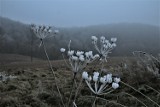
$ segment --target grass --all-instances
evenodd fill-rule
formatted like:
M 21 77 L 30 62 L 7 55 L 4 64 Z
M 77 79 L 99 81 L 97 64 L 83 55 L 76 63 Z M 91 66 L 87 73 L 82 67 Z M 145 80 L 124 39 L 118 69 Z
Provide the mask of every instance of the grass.
M 18 76 L 18 78 L 8 81 L 4 82 L 0 82 L 0 107 L 60 107 L 60 101 L 55 85 L 54 79 L 47 64 L 47 61 L 36 59 L 31 63 L 30 61 L 30 57 L 16 55 L 17 59 L 14 61 L 15 55 L 7 54 L 7 59 L 2 58 L 5 56 L 0 55 L 0 62 L 4 64 L 0 64 L 0 72 L 4 71 L 8 74 Z M 137 64 L 136 61 L 133 57 L 126 58 L 120 57 L 111 57 L 105 65 L 104 71 L 108 73 L 109 72 L 113 73 L 113 75 L 120 75 L 120 76 L 124 82 L 132 86 L 139 91 L 149 97 L 154 101 L 160 104 L 160 95 L 157 94 L 160 92 L 160 79 L 155 78 L 151 73 L 143 71 L 145 70 Z M 103 107 L 103 105 L 115 107 L 119 107 L 122 105 L 129 107 L 144 107 L 143 103 L 149 107 L 157 107 L 154 104 L 135 91 L 128 87 L 120 83 L 120 88 L 109 94 L 105 96 L 97 96 L 107 100 L 96 100 L 97 107 Z M 55 75 L 58 79 L 57 80 L 58 85 L 65 101 L 67 101 L 69 96 L 72 80 L 72 73 L 68 67 L 66 66 L 64 61 L 61 60 L 57 61 L 51 61 L 54 71 L 56 71 Z M 78 107 L 89 107 L 92 105 L 94 98 L 84 97 L 86 96 L 90 96 L 93 94 L 89 90 L 86 84 L 83 81 L 82 86 L 77 95 L 76 103 Z M 97 63 L 96 67 L 94 62 L 93 64 L 84 69 L 92 71 L 93 70 L 97 70 L 99 65 Z M 127 69 L 122 65 L 127 62 Z M 126 95 L 125 96 L 124 92 L 128 93 L 133 96 Z M 75 81 L 80 82 L 78 79 Z M 140 103 L 137 99 L 141 101 Z M 80 78 L 80 75 L 77 76 Z M 77 92 L 72 92 L 75 93 Z

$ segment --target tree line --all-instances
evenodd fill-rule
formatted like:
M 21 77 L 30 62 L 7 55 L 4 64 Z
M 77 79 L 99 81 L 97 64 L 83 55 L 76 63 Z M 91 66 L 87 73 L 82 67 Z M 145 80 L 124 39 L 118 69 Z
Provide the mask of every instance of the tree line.
M 94 50 L 93 46 L 91 42 L 91 36 L 98 36 L 96 37 L 105 36 L 108 40 L 112 37 L 117 37 L 118 40 L 116 49 L 113 52 L 112 56 L 132 56 L 132 52 L 138 50 L 145 51 L 154 55 L 157 55 L 160 51 L 160 28 L 159 26 L 155 26 L 143 24 L 135 23 L 121 23 L 117 24 L 100 25 L 94 26 L 81 27 L 63 28 L 57 28 L 53 26 L 52 29 L 58 29 L 59 33 L 58 34 L 53 36 L 53 37 L 46 38 L 45 41 L 47 48 L 48 54 L 50 55 L 51 59 L 60 59 L 62 58 L 59 50 L 61 47 L 66 48 L 69 42 L 69 40 L 72 40 L 71 44 L 71 48 L 76 49 L 89 51 L 90 49 Z M 43 51 L 41 47 L 39 47 L 40 42 L 38 38 L 34 35 L 30 28 L 30 25 L 24 24 L 20 22 L 11 20 L 7 18 L 1 17 L 0 18 L 0 53 L 5 53 L 18 54 L 30 56 L 31 55 L 38 58 L 44 58 Z

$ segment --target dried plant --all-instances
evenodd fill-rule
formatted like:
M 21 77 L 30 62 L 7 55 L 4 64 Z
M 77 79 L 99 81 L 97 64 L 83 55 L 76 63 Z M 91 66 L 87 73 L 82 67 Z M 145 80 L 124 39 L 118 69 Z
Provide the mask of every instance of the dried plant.
M 112 89 L 117 89 L 119 86 L 120 78 L 115 77 L 114 79 L 112 76 L 112 74 L 109 74 L 102 76 L 99 75 L 99 72 L 94 72 L 94 73 L 93 77 L 87 75 L 89 74 L 85 71 L 82 73 L 82 78 L 86 80 L 85 81 L 87 85 L 90 89 L 95 95 L 105 95 L 107 92 L 107 94 L 113 91 Z M 94 84 L 94 88 L 93 89 L 92 84 Z M 110 85 L 111 83 L 111 87 Z
M 41 41 L 40 45 L 41 47 L 41 43 L 43 45 L 43 49 L 45 53 L 46 57 L 48 61 L 48 63 L 52 72 L 55 82 L 58 93 L 61 100 L 61 102 L 63 105 L 65 107 L 65 105 L 61 94 L 60 90 L 58 86 L 57 79 L 55 74 L 55 70 L 54 72 L 52 65 L 50 61 L 50 59 L 47 52 L 46 47 L 43 40 L 44 39 L 48 36 L 50 36 L 48 35 L 52 32 L 51 27 L 42 26 L 38 26 L 38 27 L 34 25 L 31 25 L 31 28 L 34 33 L 40 40 Z M 56 29 L 56 34 L 58 32 Z
M 72 50 L 70 50 L 70 43 L 72 42 L 69 42 L 69 48 L 67 53 L 70 67 L 74 73 L 75 74 L 79 73 L 77 72 L 82 72 L 86 66 L 90 63 L 91 63 L 100 57 L 99 56 L 98 54 L 94 55 L 93 56 L 93 52 L 91 51 L 86 52 L 77 50 L 78 51 Z M 66 49 L 62 48 L 60 50 L 62 53 L 63 56 L 63 52 L 64 53 Z
M 93 92 L 96 96 L 100 95 L 104 95 L 111 92 L 119 87 L 119 84 L 120 78 L 115 77 L 114 79 L 112 76 L 112 74 L 108 74 L 103 76 L 103 77 L 100 76 L 102 72 L 103 71 L 98 72 L 94 72 L 94 73 L 93 77 L 89 76 L 88 77 L 88 72 L 84 71 L 84 70 L 90 62 L 91 63 L 96 60 L 102 63 L 102 65 L 101 69 L 103 69 L 103 63 L 107 62 L 107 59 L 108 55 L 111 51 L 111 50 L 115 48 L 116 46 L 115 42 L 117 41 L 117 38 L 111 38 L 111 42 L 110 44 L 109 40 L 105 39 L 106 38 L 102 36 L 100 40 L 101 45 L 102 46 L 98 47 L 97 40 L 98 40 L 96 36 L 93 36 L 91 37 L 93 45 L 96 49 L 98 52 L 98 54 L 93 55 L 93 52 L 91 51 L 86 52 L 77 50 L 78 51 L 72 50 L 71 49 L 71 41 L 69 42 L 68 47 L 67 56 L 68 54 L 68 61 L 65 60 L 64 53 L 66 50 L 65 48 L 61 48 L 60 50 L 64 59 L 66 64 L 68 65 L 69 62 L 70 67 L 73 72 L 74 76 L 73 75 L 73 80 L 74 82 L 77 74 L 78 73 L 82 73 L 82 77 L 85 81 L 92 93 Z M 75 90 L 77 90 L 75 95 L 74 98 L 73 102 L 73 106 L 77 107 L 76 103 L 75 99 L 76 101 L 77 94 L 79 90 L 81 83 L 82 85 L 82 79 L 81 81 L 79 87 Z M 73 85 L 72 83 L 72 88 L 70 93 L 70 97 L 68 101 L 68 107 L 70 102 L 70 101 L 73 90 Z M 96 99 L 96 97 L 95 100 L 93 104 L 94 107 Z M 94 88 L 93 89 L 92 84 L 94 84 Z M 93 81 L 95 83 L 92 83 L 92 79 Z M 83 74 L 82 72 L 83 70 Z
M 92 38 L 91 36 L 92 42 L 95 48 L 98 52 L 100 55 L 100 60 L 105 61 L 103 60 L 107 61 L 108 54 L 111 53 L 112 50 L 116 47 L 116 43 L 115 43 L 117 40 L 117 38 L 111 38 L 111 41 L 108 40 L 103 36 L 100 37 L 100 46 L 98 46 L 98 38 L 96 36 L 92 36 Z
M 134 50 L 133 55 L 137 57 L 140 62 L 145 68 L 146 70 L 153 73 L 156 77 L 160 77 L 160 61 L 159 57 L 155 57 L 152 55 L 145 52 L 139 51 L 135 51 Z

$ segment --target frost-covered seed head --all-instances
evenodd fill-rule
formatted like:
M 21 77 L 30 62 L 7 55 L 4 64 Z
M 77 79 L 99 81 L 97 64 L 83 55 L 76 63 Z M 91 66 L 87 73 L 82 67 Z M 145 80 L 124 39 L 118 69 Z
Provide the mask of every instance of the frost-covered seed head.
M 74 54 L 74 50 L 70 50 L 72 51 L 68 51 L 68 55 L 71 56 Z
M 110 42 L 109 44 L 108 42 L 107 47 L 112 48 L 112 46 Z
M 112 74 L 110 74 L 112 73 L 108 74 L 107 73 L 106 78 L 112 78 Z
M 62 53 L 65 52 L 65 48 L 61 48 L 60 50 Z
M 112 46 L 112 48 L 116 47 L 117 46 L 114 42 L 111 46 Z
M 94 82 L 97 82 L 98 80 L 99 72 L 94 72 L 93 79 Z
M 88 54 L 91 58 L 93 56 L 93 52 L 91 51 L 89 51 Z
M 100 39 L 103 44 L 105 40 L 105 37 L 103 36 L 101 36 Z
M 84 79 L 88 79 L 88 74 L 85 70 L 82 74 L 82 78 Z
M 88 52 L 85 52 L 85 56 L 88 57 L 89 57 L 89 56 Z
M 100 37 L 101 40 L 105 40 L 105 37 L 103 36 Z
M 98 76 L 97 77 L 99 76 L 99 72 L 94 72 L 94 76 Z
M 47 32 L 49 30 L 45 29 L 44 28 L 44 32 Z
M 85 60 L 83 55 L 80 55 L 79 58 L 79 60 L 83 62 Z
M 100 57 L 99 54 L 97 54 L 93 56 L 93 59 L 99 58 Z
M 111 83 L 112 83 L 112 74 L 107 74 L 106 77 L 106 82 Z
M 32 24 L 31 27 L 31 29 L 35 34 L 38 38 L 43 39 L 47 37 L 47 35 L 48 37 L 51 32 L 52 32 L 51 27 L 46 26 L 42 25 L 43 26 L 37 26 Z
M 78 57 L 76 56 L 72 56 L 72 60 L 77 61 L 78 61 Z
M 87 79 L 89 82 L 93 79 L 92 78 L 90 75 L 89 78 Z
M 120 78 L 116 77 L 115 76 L 114 81 L 115 83 L 119 83 L 120 82 Z
M 111 42 L 108 40 L 107 40 L 104 36 L 100 37 L 100 46 L 98 46 L 98 44 L 92 41 L 96 50 L 97 50 L 99 54 L 103 56 L 103 58 L 102 56 L 100 60 L 105 61 L 107 61 L 107 57 L 110 52 L 111 54 L 111 52 L 116 46 L 115 42 L 117 41 L 117 38 L 111 38 Z M 92 36 L 92 40 L 94 40 L 95 36 Z
M 103 44 L 105 45 L 103 45 L 104 49 L 108 50 L 106 49 L 108 49 L 108 45 Z
M 88 58 L 91 57 L 92 59 L 93 55 L 93 52 L 91 51 L 87 52 L 85 52 L 85 56 Z
M 119 86 L 119 84 L 114 82 L 112 84 L 112 88 L 115 89 L 117 89 Z
M 100 81 L 102 84 L 106 83 L 106 78 L 105 77 L 101 77 L 100 80 Z
M 47 31 L 50 33 L 53 31 L 50 29 Z
M 117 38 L 111 38 L 111 42 L 116 42 L 117 40 Z
M 76 55 L 79 56 L 83 54 L 85 52 L 81 51 L 77 51 Z
M 93 81 L 96 82 L 98 81 L 98 76 L 93 76 Z
M 109 40 L 105 40 L 105 43 L 108 44 L 109 42 Z
M 96 40 L 98 40 L 96 36 L 92 36 L 91 38 L 94 43 L 98 41 Z

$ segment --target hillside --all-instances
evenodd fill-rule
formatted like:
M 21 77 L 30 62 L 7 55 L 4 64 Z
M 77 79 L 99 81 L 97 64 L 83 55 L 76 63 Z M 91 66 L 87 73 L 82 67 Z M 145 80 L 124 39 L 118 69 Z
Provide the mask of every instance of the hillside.
M 102 35 L 109 39 L 112 37 L 116 37 L 118 38 L 117 47 L 113 52 L 112 56 L 130 56 L 132 55 L 132 51 L 139 50 L 145 51 L 152 54 L 157 55 L 160 51 L 160 27 L 142 24 L 134 23 L 120 23 L 118 24 L 100 25 L 84 27 L 64 28 L 58 28 L 60 32 L 59 34 L 54 37 L 47 39 L 45 39 L 49 55 L 50 55 L 52 59 L 60 59 L 62 58 L 60 54 L 59 49 L 62 47 L 67 47 L 69 40 L 72 40 L 71 48 L 75 49 L 90 50 L 93 48 L 90 37 L 93 35 L 98 36 L 102 36 Z M 10 53 L 26 55 L 30 56 L 31 52 L 31 39 L 33 36 L 33 56 L 36 57 L 40 58 L 44 58 L 43 51 L 42 49 L 38 47 L 40 42 L 39 41 L 33 34 L 30 30 L 29 25 L 24 24 L 20 22 L 15 21 L 5 18 L 0 17 L 0 53 Z

